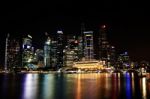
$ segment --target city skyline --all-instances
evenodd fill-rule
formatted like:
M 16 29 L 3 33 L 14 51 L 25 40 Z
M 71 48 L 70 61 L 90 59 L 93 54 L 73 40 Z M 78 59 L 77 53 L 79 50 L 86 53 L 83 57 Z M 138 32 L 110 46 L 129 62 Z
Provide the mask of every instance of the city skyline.
M 97 3 L 91 2 L 84 2 L 86 3 L 78 2 L 55 2 L 50 4 L 45 2 L 29 2 L 19 4 L 11 3 L 5 3 L 1 6 L 3 9 L 0 16 L 1 26 L 2 26 L 0 32 L 2 34 L 0 38 L 1 41 L 0 46 L 1 46 L 0 51 L 0 55 L 3 57 L 4 49 L 5 38 L 8 32 L 12 35 L 23 34 L 31 34 L 35 40 L 35 42 L 46 32 L 51 33 L 55 33 L 58 29 L 62 29 L 64 33 L 69 34 L 76 33 L 80 33 L 80 23 L 84 22 L 88 30 L 94 31 L 94 33 L 98 33 L 99 27 L 101 24 L 105 24 L 109 27 L 109 31 L 108 35 L 111 42 L 117 49 L 120 52 L 124 51 L 128 51 L 130 56 L 134 60 L 149 60 L 150 58 L 149 52 L 150 48 L 149 41 L 150 41 L 149 36 L 150 31 L 149 28 L 149 21 L 148 8 L 145 3 L 131 2 L 116 2 L 112 3 L 111 1 L 106 1 L 95 4 Z M 1 63 L 2 64 L 3 60 Z

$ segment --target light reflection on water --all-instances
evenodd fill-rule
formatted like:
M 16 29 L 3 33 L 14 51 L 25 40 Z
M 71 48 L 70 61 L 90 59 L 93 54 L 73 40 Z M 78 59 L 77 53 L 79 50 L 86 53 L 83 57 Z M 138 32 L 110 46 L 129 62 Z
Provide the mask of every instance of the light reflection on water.
M 39 93 L 37 92 L 38 90 L 38 86 L 39 88 L 38 83 L 38 75 L 36 74 L 32 75 L 34 74 L 29 74 L 25 76 L 25 79 L 23 89 L 24 87 L 23 91 L 23 95 L 22 95 L 24 99 L 30 99 L 28 98 L 36 99 L 36 93 Z
M 148 82 L 146 78 L 138 78 L 136 74 L 132 73 L 127 73 L 123 74 L 117 73 L 100 73 L 101 74 L 97 73 L 93 74 L 14 74 L 16 75 L 8 74 L 0 74 L 0 97 L 4 97 L 6 99 L 10 99 L 13 97 L 16 99 L 134 99 L 149 99 L 150 95 L 150 82 Z
M 146 78 L 144 78 L 140 80 L 140 88 L 142 92 L 142 99 L 147 99 L 146 96 L 147 93 L 146 90 L 147 92 L 146 87 Z

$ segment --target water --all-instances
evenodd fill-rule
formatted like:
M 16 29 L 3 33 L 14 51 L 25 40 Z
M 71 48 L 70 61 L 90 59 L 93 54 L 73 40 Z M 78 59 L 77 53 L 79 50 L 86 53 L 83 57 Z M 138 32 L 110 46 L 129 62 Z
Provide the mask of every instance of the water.
M 146 78 L 138 78 L 135 74 L 131 73 L 122 74 L 118 73 L 108 74 L 110 73 L 102 73 L 100 74 L 97 73 L 93 74 L 0 74 L 0 99 L 150 99 L 150 82 L 147 81 Z

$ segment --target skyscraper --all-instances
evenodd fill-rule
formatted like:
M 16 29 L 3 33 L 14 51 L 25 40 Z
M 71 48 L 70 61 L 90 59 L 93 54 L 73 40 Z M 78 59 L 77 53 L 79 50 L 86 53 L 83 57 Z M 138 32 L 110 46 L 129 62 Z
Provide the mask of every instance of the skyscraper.
M 23 38 L 22 49 L 22 64 L 23 68 L 25 66 L 27 66 L 27 68 L 32 61 L 34 57 L 34 47 L 32 45 L 32 36 L 30 35 L 26 35 L 28 36 Z
M 84 31 L 84 54 L 85 60 L 91 61 L 90 60 L 94 59 L 94 55 L 93 42 L 93 31 Z
M 9 69 L 7 68 L 12 69 L 14 67 L 18 67 L 20 62 L 19 60 L 20 56 L 20 46 L 19 41 L 13 38 L 8 35 L 6 39 L 6 47 L 5 51 L 6 49 L 5 56 L 5 69 Z
M 50 37 L 48 37 L 44 45 L 44 63 L 45 67 L 50 67 L 50 55 L 51 45 L 51 41 Z
M 57 69 L 58 58 L 56 57 L 58 57 L 57 54 L 57 42 L 58 41 L 54 40 L 54 38 L 51 39 L 51 43 L 50 56 L 50 60 L 51 68 L 56 69 Z M 62 57 L 63 57 L 63 56 L 62 55 Z
M 57 67 L 55 68 L 61 68 L 63 65 L 63 47 L 64 49 L 63 42 L 63 31 L 57 31 L 57 54 L 56 52 L 57 56 Z
M 79 53 L 78 45 L 78 41 L 76 37 L 77 36 L 69 35 L 67 38 L 67 44 L 64 50 L 64 63 L 65 61 L 64 66 L 68 66 L 66 67 L 71 66 L 69 67 L 73 66 L 73 62 L 80 60 L 79 59 L 78 51 Z
M 107 64 L 108 56 L 108 51 L 110 46 L 108 41 L 107 38 L 107 33 L 106 35 L 107 31 L 106 25 L 102 25 L 100 28 L 99 37 L 99 59 L 103 61 L 106 61 Z

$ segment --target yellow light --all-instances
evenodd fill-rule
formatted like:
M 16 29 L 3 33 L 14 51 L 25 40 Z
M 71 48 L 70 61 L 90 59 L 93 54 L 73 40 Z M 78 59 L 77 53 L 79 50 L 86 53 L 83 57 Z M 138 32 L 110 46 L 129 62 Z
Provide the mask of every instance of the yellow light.
M 28 62 L 31 62 L 32 61 L 31 57 L 29 60 L 28 58 Z

